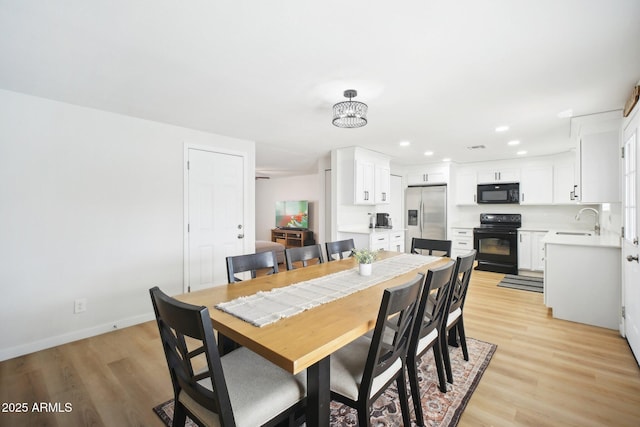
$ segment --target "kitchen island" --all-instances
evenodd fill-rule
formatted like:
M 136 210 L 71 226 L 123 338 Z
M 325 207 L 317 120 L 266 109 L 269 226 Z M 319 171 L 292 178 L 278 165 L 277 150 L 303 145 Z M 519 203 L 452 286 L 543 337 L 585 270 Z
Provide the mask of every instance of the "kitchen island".
M 591 230 L 574 230 L 568 231 L 550 230 L 543 240 L 545 248 L 544 293 L 545 306 L 552 308 L 552 317 L 612 329 L 619 329 L 621 309 L 621 274 L 620 261 L 621 253 L 620 236 L 613 233 L 604 233 L 598 236 Z

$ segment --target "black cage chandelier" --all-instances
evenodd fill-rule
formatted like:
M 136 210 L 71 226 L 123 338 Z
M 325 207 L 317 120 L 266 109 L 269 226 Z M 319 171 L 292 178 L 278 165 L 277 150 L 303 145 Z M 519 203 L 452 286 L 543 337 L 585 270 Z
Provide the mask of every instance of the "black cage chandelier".
M 344 96 L 350 100 L 337 103 L 333 106 L 333 125 L 342 128 L 356 128 L 364 126 L 367 124 L 367 114 L 368 106 L 364 103 L 351 100 L 358 95 L 356 90 L 351 89 L 344 91 Z

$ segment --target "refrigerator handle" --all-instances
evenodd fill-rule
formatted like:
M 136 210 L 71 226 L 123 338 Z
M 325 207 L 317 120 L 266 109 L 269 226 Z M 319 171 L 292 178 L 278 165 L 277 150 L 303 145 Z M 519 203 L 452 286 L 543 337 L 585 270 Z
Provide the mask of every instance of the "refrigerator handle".
M 419 217 L 420 233 L 420 237 L 422 237 L 423 227 L 423 215 L 424 203 L 421 198 L 420 204 Z

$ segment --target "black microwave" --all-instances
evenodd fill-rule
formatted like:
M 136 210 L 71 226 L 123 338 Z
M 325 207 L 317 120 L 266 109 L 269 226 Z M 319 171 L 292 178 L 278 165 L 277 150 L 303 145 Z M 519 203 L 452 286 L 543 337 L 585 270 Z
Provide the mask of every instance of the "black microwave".
M 481 184 L 477 185 L 477 203 L 488 204 L 519 204 L 519 183 L 509 183 L 507 184 Z

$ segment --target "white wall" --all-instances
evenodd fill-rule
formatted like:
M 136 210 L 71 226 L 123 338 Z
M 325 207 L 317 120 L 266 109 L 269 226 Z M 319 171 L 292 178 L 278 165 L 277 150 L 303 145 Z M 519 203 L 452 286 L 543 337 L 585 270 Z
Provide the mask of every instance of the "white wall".
M 324 220 L 324 172 L 321 174 L 316 174 L 256 180 L 256 240 L 271 240 L 271 231 L 275 225 L 275 205 L 276 201 L 297 200 L 308 200 L 310 204 L 309 209 L 310 228 L 313 232 L 317 243 L 323 243 L 319 231 Z
M 0 361 L 8 358 L 148 320 L 153 318 L 148 289 L 156 284 L 169 294 L 181 294 L 183 285 L 183 155 L 185 142 L 246 152 L 251 166 L 247 172 L 249 199 L 245 224 L 254 224 L 254 200 L 255 148 L 254 143 L 0 90 L 0 284 L 2 291 L 0 302 Z M 76 298 L 87 298 L 87 312 L 72 314 Z M 253 242 L 255 230 L 247 230 L 247 238 Z

